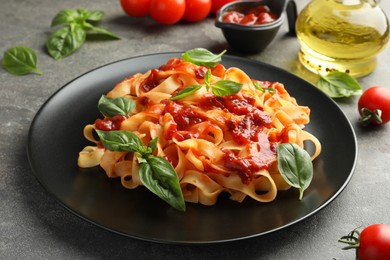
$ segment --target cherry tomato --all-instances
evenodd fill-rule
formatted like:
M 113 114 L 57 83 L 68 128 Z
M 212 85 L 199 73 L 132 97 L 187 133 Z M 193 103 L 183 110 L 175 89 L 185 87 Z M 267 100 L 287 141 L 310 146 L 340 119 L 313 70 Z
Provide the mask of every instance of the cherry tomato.
M 121 5 L 123 10 L 124 10 L 127 15 L 137 17 L 147 16 L 149 13 L 150 0 L 120 0 Z
M 380 124 L 384 124 L 390 121 L 390 88 L 378 86 L 367 88 L 361 96 L 358 102 L 358 106 L 359 112 L 361 116 L 360 122 L 364 125 L 371 124 L 369 123 L 378 125 Z
M 150 5 L 150 14 L 153 19 L 159 23 L 168 25 L 177 23 L 183 16 L 185 11 L 185 0 L 151 0 Z
M 185 12 L 183 18 L 183 20 L 190 22 L 196 22 L 205 19 L 209 14 L 211 10 L 212 4 L 212 0 L 186 0 Z
M 382 224 L 374 224 L 367 227 L 361 232 L 360 237 L 360 244 L 358 250 L 358 256 L 359 260 L 371 259 L 380 260 L 390 259 L 390 226 Z
M 212 9 L 211 9 L 214 14 L 216 14 L 220 8 L 224 5 L 228 3 L 238 1 L 236 0 L 212 0 Z
M 367 227 L 360 233 L 356 230 L 354 230 L 347 235 L 342 237 L 339 241 L 348 245 L 342 249 L 357 249 L 358 260 L 386 260 L 390 259 L 390 225 L 380 224 L 374 224 Z

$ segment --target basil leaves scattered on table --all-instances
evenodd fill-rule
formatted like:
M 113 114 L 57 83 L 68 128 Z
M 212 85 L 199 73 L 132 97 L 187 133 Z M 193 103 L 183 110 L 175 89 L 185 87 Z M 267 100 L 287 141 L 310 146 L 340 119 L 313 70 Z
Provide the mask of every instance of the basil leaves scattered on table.
M 110 32 L 103 28 L 99 27 L 93 24 L 101 21 L 105 14 L 101 11 L 92 11 L 85 9 L 81 9 L 75 10 L 67 9 L 59 12 L 53 19 L 51 25 L 53 27 L 64 26 L 53 32 L 49 37 L 46 43 L 46 46 L 49 53 L 54 59 L 58 60 L 68 56 L 82 46 L 85 41 L 87 36 L 87 32 L 92 32 L 100 34 L 112 39 L 120 39 L 120 37 Z
M 362 88 L 360 84 L 359 84 L 357 80 L 347 73 L 342 72 L 338 71 L 331 71 L 327 75 L 323 75 L 319 74 L 320 78 L 317 83 L 317 87 L 330 97 L 333 98 L 338 98 L 349 97 L 358 94 L 362 94 Z
M 28 47 L 24 46 L 17 46 L 7 50 L 4 54 L 2 62 L 3 67 L 10 73 L 16 75 L 24 75 L 29 73 L 34 72 L 40 75 L 43 74 L 37 67 L 37 56 L 34 50 Z
M 277 145 L 277 152 L 278 168 L 280 173 L 287 183 L 292 186 L 299 189 L 300 194 L 298 199 L 302 200 L 304 190 L 309 186 L 313 177 L 313 165 L 310 156 L 307 151 L 300 147 L 294 143 L 285 143 Z

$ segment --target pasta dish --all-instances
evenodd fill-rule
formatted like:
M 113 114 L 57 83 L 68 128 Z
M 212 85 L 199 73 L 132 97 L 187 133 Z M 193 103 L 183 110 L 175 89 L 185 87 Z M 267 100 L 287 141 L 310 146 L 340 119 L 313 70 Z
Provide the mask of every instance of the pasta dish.
M 84 137 L 96 144 L 84 148 L 79 154 L 78 166 L 82 168 L 100 166 L 110 178 L 120 178 L 121 184 L 126 188 L 132 189 L 141 186 L 161 188 L 159 197 L 163 196 L 168 188 L 163 186 L 173 178 L 178 181 L 179 189 L 174 195 L 183 197 L 184 201 L 209 205 L 215 204 L 221 193 L 229 193 L 231 199 L 240 202 L 249 197 L 260 202 L 272 202 L 276 197 L 278 191 L 289 189 L 291 186 L 281 174 L 278 165 L 277 145 L 284 143 L 293 143 L 303 148 L 305 141 L 311 141 L 315 147 L 315 152 L 309 156 L 311 160 L 317 157 L 321 150 L 320 142 L 310 133 L 303 129 L 310 120 L 310 108 L 298 105 L 295 98 L 290 96 L 282 83 L 253 79 L 240 69 L 235 67 L 227 68 L 219 62 L 213 66 L 197 65 L 181 57 L 174 57 L 158 68 L 152 69 L 144 73 L 137 73 L 120 82 L 99 101 L 103 117 L 84 127 Z M 168 176 L 170 168 L 174 169 L 174 176 Z M 115 133 L 116 137 L 109 136 Z

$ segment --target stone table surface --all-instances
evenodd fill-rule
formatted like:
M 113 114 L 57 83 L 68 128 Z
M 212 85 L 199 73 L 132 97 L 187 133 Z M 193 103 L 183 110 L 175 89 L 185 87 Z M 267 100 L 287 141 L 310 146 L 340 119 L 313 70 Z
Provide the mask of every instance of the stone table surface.
M 300 68 L 297 59 L 299 44 L 296 38 L 287 36 L 287 24 L 283 25 L 273 43 L 264 52 L 254 55 L 244 55 L 230 50 L 220 30 L 214 27 L 213 16 L 198 23 L 190 24 L 182 22 L 171 26 L 158 25 L 150 18 L 130 18 L 125 16 L 118 1 L 93 0 L 89 1 L 14 0 L 0 2 L 0 51 L 2 55 L 8 48 L 18 45 L 27 45 L 38 53 L 38 66 L 45 73 L 41 76 L 33 74 L 23 76 L 14 76 L 0 68 L 0 118 L 1 122 L 0 153 L 0 259 L 170 259 L 174 258 L 191 259 L 354 259 L 354 251 L 342 251 L 338 238 L 357 227 L 363 227 L 373 223 L 390 223 L 390 124 L 382 127 L 364 129 L 358 125 L 357 96 L 337 102 L 349 119 L 356 133 L 359 148 L 356 170 L 348 186 L 332 203 L 319 212 L 302 221 L 285 229 L 262 236 L 231 242 L 208 245 L 177 245 L 148 242 L 122 236 L 100 228 L 74 215 L 64 208 L 42 187 L 34 176 L 28 162 L 26 148 L 29 127 L 37 111 L 52 94 L 69 81 L 90 70 L 108 63 L 130 57 L 153 53 L 188 50 L 197 47 L 203 47 L 216 52 L 227 48 L 229 53 L 272 64 L 312 81 L 314 77 Z M 106 15 L 102 24 L 105 28 L 123 37 L 118 41 L 91 39 L 74 54 L 60 61 L 53 60 L 45 51 L 45 42 L 50 32 L 50 21 L 58 11 L 67 8 L 76 9 L 81 7 L 104 11 Z M 364 88 L 374 85 L 390 86 L 390 48 L 386 48 L 378 57 L 378 67 L 372 74 L 358 80 Z M 380 1 L 386 13 L 390 14 L 390 1 Z M 298 10 L 302 9 L 309 1 L 298 0 Z

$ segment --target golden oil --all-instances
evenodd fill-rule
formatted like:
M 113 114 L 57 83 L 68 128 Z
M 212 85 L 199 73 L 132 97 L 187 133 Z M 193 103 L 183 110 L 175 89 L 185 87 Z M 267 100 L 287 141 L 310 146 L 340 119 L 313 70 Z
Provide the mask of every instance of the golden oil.
M 329 71 L 335 70 L 347 72 L 356 77 L 360 77 L 371 73 L 375 68 L 377 63 L 376 57 L 383 49 L 386 45 L 389 39 L 389 22 L 384 12 L 377 4 L 375 0 L 312 0 L 302 11 L 298 17 L 296 26 L 297 36 L 301 45 L 301 49 L 298 55 L 301 63 L 308 69 L 316 73 L 320 72 L 325 73 Z

